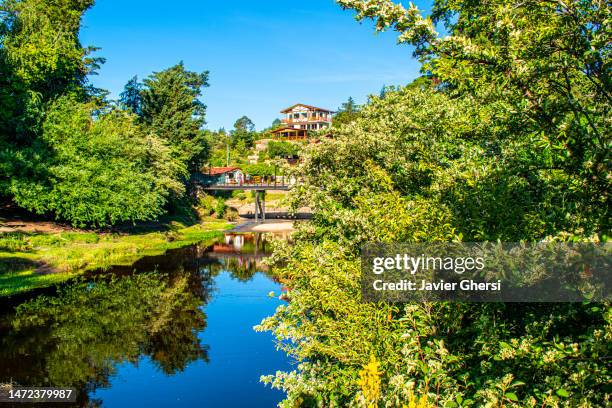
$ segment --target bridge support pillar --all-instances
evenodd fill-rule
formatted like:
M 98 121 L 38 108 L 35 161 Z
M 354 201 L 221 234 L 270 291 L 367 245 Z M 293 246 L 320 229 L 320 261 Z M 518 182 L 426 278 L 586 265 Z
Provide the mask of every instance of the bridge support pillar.
M 262 221 L 265 221 L 265 190 L 255 190 L 255 222 L 259 222 L 260 217 Z
M 255 192 L 255 222 L 258 222 L 258 216 L 259 198 L 259 194 L 257 190 Z

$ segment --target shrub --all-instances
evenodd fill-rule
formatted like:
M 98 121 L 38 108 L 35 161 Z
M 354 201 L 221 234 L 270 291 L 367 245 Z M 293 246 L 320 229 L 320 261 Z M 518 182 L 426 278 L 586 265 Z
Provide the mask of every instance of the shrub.
M 225 202 L 222 198 L 218 198 L 216 202 L 215 211 L 216 218 L 220 219 L 224 218 L 226 211 L 228 207 Z
M 44 121 L 42 143 L 30 151 L 32 162 L 37 164 L 13 179 L 11 189 L 16 203 L 22 207 L 41 214 L 52 213 L 59 219 L 67 220 L 77 226 L 91 225 L 96 226 L 111 225 L 119 222 L 155 219 L 164 212 L 164 207 L 171 192 L 182 193 L 184 188 L 177 178 L 184 173 L 184 166 L 174 160 L 168 147 L 158 139 L 145 133 L 135 122 L 133 115 L 114 110 L 106 113 L 93 114 L 98 107 L 93 104 L 82 104 L 69 97 L 62 97 L 52 107 Z
M 232 207 L 228 208 L 227 208 L 224 215 L 224 219 L 231 222 L 238 220 L 239 216 L 239 215 L 238 211 L 234 208 L 230 208 Z
M 199 197 L 198 202 L 198 206 L 201 211 L 207 216 L 211 215 L 215 212 L 215 208 L 217 204 L 217 200 L 212 196 L 207 194 L 203 194 Z

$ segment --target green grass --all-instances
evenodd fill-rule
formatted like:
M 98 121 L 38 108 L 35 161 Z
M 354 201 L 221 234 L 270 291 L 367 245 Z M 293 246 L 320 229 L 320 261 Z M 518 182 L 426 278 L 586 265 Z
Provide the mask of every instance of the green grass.
M 33 289 L 51 286 L 76 276 L 88 270 L 105 269 L 113 265 L 130 265 L 144 256 L 159 255 L 170 249 L 181 247 L 204 241 L 212 241 L 221 236 L 221 232 L 232 226 L 227 221 L 210 219 L 203 223 L 187 227 L 179 223 L 171 223 L 169 230 L 161 232 L 119 234 L 84 232 L 40 233 L 24 233 L 18 232 L 0 233 L 0 296 L 8 296 Z

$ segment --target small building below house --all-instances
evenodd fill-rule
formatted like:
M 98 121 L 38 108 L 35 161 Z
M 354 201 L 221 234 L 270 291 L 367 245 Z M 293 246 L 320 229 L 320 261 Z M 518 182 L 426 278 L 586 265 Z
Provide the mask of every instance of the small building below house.
M 318 131 L 324 129 L 330 128 L 332 124 L 333 111 L 304 104 L 297 104 L 280 111 L 286 116 L 280 121 L 284 124 L 279 128 L 271 131 L 275 138 L 279 139 L 298 140 L 308 138 L 308 131 Z
M 242 184 L 245 179 L 244 174 L 240 168 L 236 167 L 210 167 L 202 171 L 202 175 L 206 183 L 211 185 L 214 184 Z

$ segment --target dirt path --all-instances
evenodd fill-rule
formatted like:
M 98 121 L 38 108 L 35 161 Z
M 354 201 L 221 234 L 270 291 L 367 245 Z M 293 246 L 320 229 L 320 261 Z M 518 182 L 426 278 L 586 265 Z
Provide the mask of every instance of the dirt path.
M 286 232 L 292 232 L 294 229 L 294 221 L 280 220 L 270 220 L 260 223 L 256 223 L 253 221 L 246 222 L 235 227 L 231 232 L 273 232 L 277 233 Z

